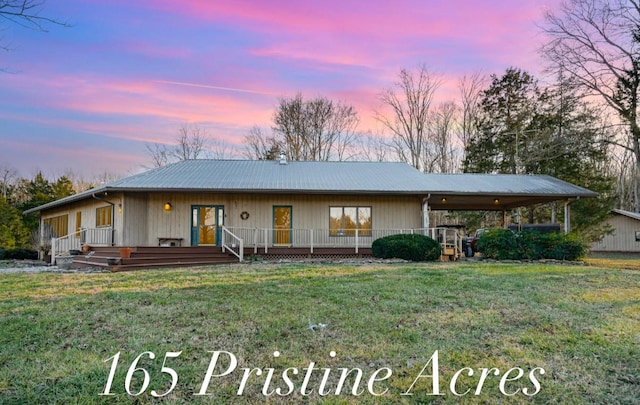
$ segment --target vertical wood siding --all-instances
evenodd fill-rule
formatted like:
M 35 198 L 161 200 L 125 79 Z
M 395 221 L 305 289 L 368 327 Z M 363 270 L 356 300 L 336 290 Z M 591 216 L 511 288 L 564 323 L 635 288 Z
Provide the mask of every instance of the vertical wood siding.
M 611 235 L 606 235 L 603 240 L 592 245 L 592 251 L 625 252 L 640 252 L 640 242 L 635 240 L 635 232 L 640 231 L 640 221 L 623 215 L 617 214 L 607 222 L 614 227 L 614 233 Z

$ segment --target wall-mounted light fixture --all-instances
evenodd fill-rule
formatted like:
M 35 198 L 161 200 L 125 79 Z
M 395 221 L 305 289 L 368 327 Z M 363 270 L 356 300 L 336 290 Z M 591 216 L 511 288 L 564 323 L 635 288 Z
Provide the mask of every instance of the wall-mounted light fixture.
M 167 212 L 172 210 L 172 206 L 170 202 L 166 202 L 164 205 L 164 211 L 166 211 Z
M 500 200 L 499 198 L 495 198 L 493 201 L 495 205 L 499 205 L 500 204 Z
M 121 203 L 119 204 L 118 205 L 118 213 L 120 213 L 121 215 L 122 211 L 122 203 Z
M 444 204 L 448 201 L 447 200 L 446 197 L 442 197 L 441 199 L 441 203 Z

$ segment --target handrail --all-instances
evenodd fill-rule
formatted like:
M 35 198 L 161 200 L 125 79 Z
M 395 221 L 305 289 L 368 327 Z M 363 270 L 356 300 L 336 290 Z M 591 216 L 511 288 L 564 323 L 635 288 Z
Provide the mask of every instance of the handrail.
M 114 230 L 111 226 L 107 228 L 82 228 L 77 231 L 58 238 L 51 238 L 51 264 L 56 265 L 56 257 L 64 257 L 63 252 L 67 252 L 71 250 L 79 250 L 83 244 L 96 245 L 104 245 L 109 246 L 113 245 L 113 238 Z
M 239 259 L 240 263 L 243 261 L 244 251 L 244 244 L 243 239 L 240 238 L 227 229 L 225 226 L 222 226 L 222 239 L 221 243 L 223 252 L 228 250 Z M 226 242 L 227 238 L 227 235 L 231 237 L 232 243 L 229 247 Z M 235 251 L 236 248 L 238 248 L 238 252 Z

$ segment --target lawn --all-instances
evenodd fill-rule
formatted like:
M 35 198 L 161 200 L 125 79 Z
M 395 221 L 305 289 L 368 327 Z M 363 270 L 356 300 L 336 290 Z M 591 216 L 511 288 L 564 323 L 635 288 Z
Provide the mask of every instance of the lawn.
M 329 403 L 336 404 L 375 403 L 637 403 L 640 393 L 640 269 L 630 266 L 620 269 L 604 258 L 591 265 L 561 265 L 483 263 L 387 264 L 250 264 L 203 268 L 114 273 L 72 274 L 0 274 L 0 404 L 67 403 Z

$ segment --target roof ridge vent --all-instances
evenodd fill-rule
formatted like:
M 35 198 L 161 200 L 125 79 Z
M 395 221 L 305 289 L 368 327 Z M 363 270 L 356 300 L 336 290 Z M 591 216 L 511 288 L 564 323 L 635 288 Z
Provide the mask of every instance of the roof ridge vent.
M 286 165 L 287 163 L 286 154 L 284 152 L 280 152 L 280 157 L 279 164 L 282 165 Z

